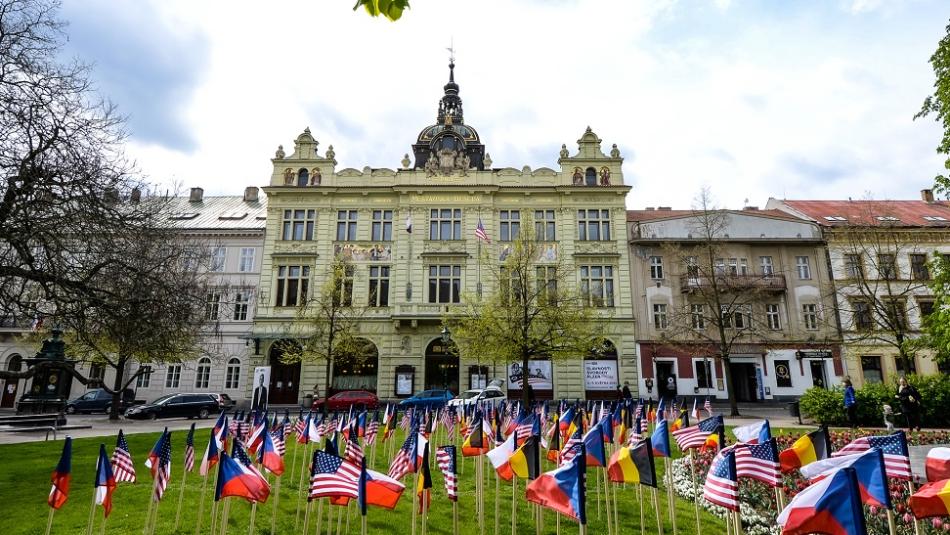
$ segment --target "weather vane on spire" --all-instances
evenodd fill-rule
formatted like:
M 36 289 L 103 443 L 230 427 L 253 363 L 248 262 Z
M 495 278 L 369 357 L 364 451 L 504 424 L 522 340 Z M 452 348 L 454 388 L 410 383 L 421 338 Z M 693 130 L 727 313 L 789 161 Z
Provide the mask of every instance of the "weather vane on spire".
M 450 41 L 450 46 L 446 50 L 450 52 L 450 64 L 454 65 L 455 59 L 454 38 L 453 36 Z

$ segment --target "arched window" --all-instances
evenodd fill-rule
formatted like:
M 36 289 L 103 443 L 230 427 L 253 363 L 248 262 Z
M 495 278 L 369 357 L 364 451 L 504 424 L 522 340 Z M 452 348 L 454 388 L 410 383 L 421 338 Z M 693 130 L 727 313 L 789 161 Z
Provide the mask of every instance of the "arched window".
M 236 358 L 229 359 L 226 370 L 225 389 L 237 389 L 239 384 L 241 365 L 240 359 Z
M 198 362 L 195 381 L 195 388 L 204 389 L 209 387 L 211 367 L 211 359 L 203 356 Z
M 592 167 L 587 167 L 585 174 L 585 186 L 597 186 L 597 175 L 596 170 Z
M 302 168 L 298 171 L 297 180 L 297 186 L 301 187 L 309 185 L 309 174 L 308 169 Z
M 8 361 L 7 367 L 8 371 L 21 371 L 22 367 L 22 357 L 18 354 L 13 354 Z

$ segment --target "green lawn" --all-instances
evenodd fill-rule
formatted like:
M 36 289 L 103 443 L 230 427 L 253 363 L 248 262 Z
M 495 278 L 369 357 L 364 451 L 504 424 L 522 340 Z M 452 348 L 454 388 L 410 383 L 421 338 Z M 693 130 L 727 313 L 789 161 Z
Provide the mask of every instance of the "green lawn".
M 63 448 L 60 440 L 0 446 L 0 512 L 3 518 L 3 534 L 36 534 L 45 531 L 48 509 L 46 498 L 50 488 L 49 477 Z M 54 516 L 53 533 L 84 533 L 89 513 L 99 444 L 104 441 L 110 456 L 114 443 L 114 437 L 75 440 L 73 445 L 72 484 L 68 502 Z M 142 533 L 151 489 L 149 474 L 143 463 L 158 433 L 126 435 L 140 481 L 135 484 L 120 484 L 113 497 L 114 508 L 107 525 L 106 533 Z M 156 533 L 193 534 L 204 480 L 195 471 L 188 475 L 179 530 L 173 528 L 182 477 L 182 461 L 186 431 L 173 432 L 173 477 L 169 490 L 160 505 Z M 371 533 L 411 533 L 411 494 L 408 488 L 395 511 L 370 507 L 367 530 Z M 459 519 L 460 533 L 478 533 L 473 460 L 465 459 L 460 478 Z M 441 474 L 433 462 L 433 499 L 428 521 L 428 534 L 452 534 L 452 506 L 445 496 Z M 299 476 L 291 480 L 289 467 L 281 485 L 276 533 L 303 533 L 302 525 L 295 529 Z M 621 534 L 640 533 L 640 512 L 636 486 L 617 487 Z M 607 533 L 606 516 L 597 500 L 604 495 L 594 490 L 597 469 L 590 468 L 588 482 L 588 533 Z M 248 533 L 251 505 L 241 500 L 230 498 L 231 502 L 228 533 Z M 518 533 L 527 534 L 536 532 L 530 503 L 524 499 L 524 481 L 518 481 Z M 494 505 L 495 475 L 486 458 L 485 533 L 494 534 Z M 696 533 L 693 503 L 677 499 L 677 533 Z M 501 481 L 499 532 L 510 532 L 512 495 L 511 484 Z M 273 493 L 271 499 L 258 507 L 255 533 L 270 533 Z M 644 488 L 644 533 L 656 533 L 655 509 Z M 700 510 L 702 533 L 715 533 L 724 531 L 724 522 Z M 661 488 L 658 496 L 665 534 L 673 531 L 667 513 L 665 489 Z M 344 510 L 341 533 L 359 533 L 359 519 L 353 503 L 348 532 Z M 197 430 L 195 440 L 199 458 L 209 438 L 210 430 Z M 389 460 L 381 444 L 376 455 L 376 469 L 386 472 Z M 548 510 L 544 515 L 544 533 L 555 533 L 555 514 Z M 211 490 L 208 484 L 202 532 L 208 534 Z M 301 453 L 305 447 L 289 443 L 285 463 L 290 465 L 296 448 Z M 578 527 L 562 517 L 561 532 L 577 533 Z M 317 507 L 314 503 L 309 534 L 315 533 Z M 102 521 L 101 508 L 97 508 L 96 534 Z M 435 437 L 433 444 L 444 444 L 442 437 Z M 544 461 L 544 470 L 553 469 L 553 465 Z M 403 438 L 395 437 L 395 447 L 401 444 Z M 297 453 L 298 475 L 302 454 Z M 411 488 L 411 475 L 404 482 Z M 324 520 L 322 529 L 326 534 L 327 524 Z M 658 462 L 658 471 L 662 472 L 662 463 Z M 416 531 L 421 535 L 421 523 Z

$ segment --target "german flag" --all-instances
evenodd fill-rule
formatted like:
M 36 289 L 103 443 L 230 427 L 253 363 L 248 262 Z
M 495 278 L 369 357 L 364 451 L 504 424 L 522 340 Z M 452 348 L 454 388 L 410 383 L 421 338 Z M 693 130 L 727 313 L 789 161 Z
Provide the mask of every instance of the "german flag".
M 689 427 L 688 413 L 686 409 L 680 411 L 678 418 L 671 424 L 670 430 L 672 433 L 682 428 Z
M 419 513 L 423 513 L 423 503 L 427 511 L 431 503 L 431 496 L 432 480 L 429 465 L 429 445 L 427 441 L 424 447 L 423 460 L 416 490 L 416 493 L 419 498 Z
M 489 451 L 489 441 L 483 427 L 484 422 L 481 411 L 476 411 L 475 415 L 472 419 L 471 427 L 472 431 L 465 439 L 462 446 L 462 452 L 463 456 L 468 457 L 483 455 Z
M 700 450 L 702 452 L 709 450 L 718 451 L 725 446 L 725 430 L 724 425 L 720 424 L 714 432 L 710 433 Z
M 793 443 L 791 447 L 780 453 L 781 470 L 786 473 L 816 461 L 828 458 L 832 450 L 829 436 L 826 428 L 823 427 L 802 436 Z
M 525 439 L 524 443 L 509 457 L 509 464 L 514 474 L 523 479 L 535 480 L 540 473 L 540 448 L 538 436 L 532 435 Z
M 555 417 L 555 423 L 552 428 L 552 432 L 548 444 L 548 450 L 546 456 L 547 460 L 556 464 L 558 463 L 558 458 L 561 447 L 560 441 L 561 442 L 560 432 L 558 428 L 558 423 L 559 419 Z
M 656 480 L 655 467 L 650 440 L 645 439 L 629 447 L 621 447 L 612 455 L 607 467 L 607 475 L 612 482 L 621 483 L 638 483 L 656 488 Z

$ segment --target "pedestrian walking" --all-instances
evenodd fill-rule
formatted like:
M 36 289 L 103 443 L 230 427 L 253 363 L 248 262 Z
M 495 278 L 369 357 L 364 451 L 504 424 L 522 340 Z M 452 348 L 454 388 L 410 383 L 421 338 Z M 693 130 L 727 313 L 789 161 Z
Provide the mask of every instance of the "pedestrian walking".
M 905 376 L 901 376 L 899 380 L 898 392 L 896 396 L 899 400 L 906 422 L 908 430 L 916 428 L 919 432 L 920 426 L 921 397 L 918 391 L 914 386 L 909 384 Z
M 631 390 L 629 385 L 629 381 L 625 381 L 622 390 L 622 397 L 625 399 L 632 399 L 632 395 Z
M 852 428 L 857 428 L 857 416 L 856 418 L 857 403 L 855 394 L 855 390 L 849 377 L 847 377 L 842 381 L 845 387 L 844 392 L 844 405 L 847 415 L 848 422 Z

